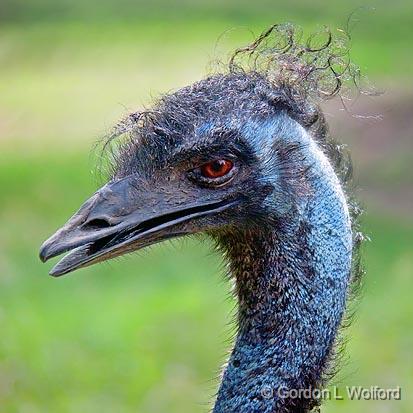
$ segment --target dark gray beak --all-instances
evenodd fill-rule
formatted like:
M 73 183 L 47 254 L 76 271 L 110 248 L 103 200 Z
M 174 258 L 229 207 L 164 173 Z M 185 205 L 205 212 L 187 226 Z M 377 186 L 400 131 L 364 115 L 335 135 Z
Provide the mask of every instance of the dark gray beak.
M 96 192 L 89 200 L 84 203 L 76 214 L 60 229 L 43 244 L 40 250 L 40 259 L 44 262 L 51 258 L 70 251 L 49 273 L 54 276 L 59 276 L 83 267 L 137 250 L 160 241 L 201 230 L 195 223 L 201 218 L 216 214 L 234 205 L 234 201 L 222 200 L 205 197 L 197 193 L 188 193 L 188 190 L 177 187 L 166 190 L 162 188 L 155 190 L 144 183 L 127 177 L 106 185 Z

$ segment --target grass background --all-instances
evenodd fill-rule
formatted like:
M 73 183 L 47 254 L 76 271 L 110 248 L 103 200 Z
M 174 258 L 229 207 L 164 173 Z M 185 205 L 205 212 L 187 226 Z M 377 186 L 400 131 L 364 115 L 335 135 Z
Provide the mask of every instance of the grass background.
M 0 9 L 0 412 L 12 413 L 63 412 L 206 412 L 218 385 L 217 377 L 230 345 L 232 301 L 229 297 L 229 286 L 222 276 L 220 257 L 209 253 L 208 241 L 180 240 L 112 262 L 85 269 L 57 280 L 47 277 L 48 265 L 42 265 L 37 258 L 38 247 L 45 238 L 60 225 L 98 185 L 89 148 L 122 114 L 150 103 L 151 97 L 194 81 L 207 73 L 215 59 L 225 59 L 232 49 L 247 42 L 273 22 L 294 21 L 309 31 L 324 25 L 344 26 L 348 15 L 356 9 L 357 26 L 353 29 L 352 56 L 374 83 L 385 86 L 396 99 L 401 90 L 409 103 L 413 66 L 413 6 L 409 1 L 375 2 L 360 10 L 361 2 L 315 1 L 174 1 L 101 1 L 1 0 Z M 364 260 L 368 270 L 356 320 L 346 334 L 349 339 L 346 362 L 333 385 L 402 386 L 402 402 L 334 401 L 326 403 L 325 412 L 410 412 L 413 406 L 413 359 L 412 298 L 413 277 L 411 205 L 390 196 L 390 202 L 382 202 L 396 186 L 404 194 L 412 190 L 410 116 L 408 110 L 403 122 L 398 122 L 380 142 L 373 137 L 369 146 L 357 146 L 357 133 L 352 129 L 348 140 L 360 162 L 356 166 L 367 194 L 374 187 L 379 196 L 365 199 L 367 210 L 363 225 L 372 241 L 365 245 Z M 380 149 L 381 156 L 375 164 L 366 160 Z M 371 126 L 368 120 L 358 126 L 365 129 Z M 398 141 L 403 143 L 395 153 L 392 149 Z M 394 145 L 382 144 L 391 139 Z

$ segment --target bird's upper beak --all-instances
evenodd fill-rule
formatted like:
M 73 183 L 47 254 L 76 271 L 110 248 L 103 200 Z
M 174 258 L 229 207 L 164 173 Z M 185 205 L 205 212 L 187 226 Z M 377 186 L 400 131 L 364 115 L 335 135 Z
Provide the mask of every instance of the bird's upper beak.
M 199 196 L 199 194 L 188 194 L 187 190 L 177 188 L 169 192 L 162 188 L 155 190 L 130 178 L 124 178 L 105 185 L 83 204 L 77 213 L 60 229 L 43 244 L 40 250 L 40 257 L 43 262 L 65 252 L 70 251 L 49 273 L 54 276 L 59 276 L 80 268 L 130 252 L 169 238 L 194 232 L 198 230 L 194 224 L 199 218 L 218 213 L 230 207 L 234 202 Z

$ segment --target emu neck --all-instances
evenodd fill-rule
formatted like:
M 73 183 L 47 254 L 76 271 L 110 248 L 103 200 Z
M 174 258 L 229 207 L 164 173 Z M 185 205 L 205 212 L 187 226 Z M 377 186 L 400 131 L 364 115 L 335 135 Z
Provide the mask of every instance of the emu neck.
M 328 366 L 333 346 L 345 307 L 351 262 L 351 229 L 345 200 L 337 179 L 328 165 L 310 178 L 313 192 L 308 198 L 301 213 L 290 214 L 280 219 L 278 224 L 269 225 L 265 228 L 240 231 L 221 240 L 229 258 L 239 306 L 239 329 L 235 345 L 223 375 L 223 379 L 213 413 L 233 413 L 307 412 L 318 402 L 308 397 L 293 398 L 290 389 L 313 389 L 323 384 L 323 374 Z

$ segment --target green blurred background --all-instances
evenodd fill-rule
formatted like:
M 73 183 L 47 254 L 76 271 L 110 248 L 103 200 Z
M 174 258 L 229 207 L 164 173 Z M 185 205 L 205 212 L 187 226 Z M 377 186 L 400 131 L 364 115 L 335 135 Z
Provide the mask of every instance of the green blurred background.
M 221 257 L 210 253 L 208 242 L 178 241 L 109 263 L 98 265 L 56 280 L 46 275 L 51 264 L 42 265 L 36 256 L 39 246 L 97 187 L 90 147 L 123 114 L 151 103 L 151 96 L 183 86 L 207 74 L 217 59 L 225 60 L 232 49 L 248 42 L 271 23 L 291 21 L 302 25 L 307 32 L 325 24 L 342 28 L 349 14 L 357 9 L 352 41 L 352 56 L 375 85 L 386 92 L 379 98 L 360 97 L 350 108 L 358 115 L 379 115 L 383 118 L 353 116 L 340 110 L 339 103 L 325 106 L 334 136 L 351 146 L 361 198 L 367 210 L 362 224 L 371 241 L 364 247 L 364 259 L 367 269 L 363 294 L 353 326 L 346 332 L 349 341 L 343 367 L 331 384 L 391 387 L 402 386 L 402 402 L 334 401 L 326 403 L 325 412 L 410 412 L 413 408 L 413 253 L 412 249 L 413 161 L 413 2 L 399 0 L 374 2 L 364 9 L 356 0 L 340 1 L 201 0 L 156 1 L 110 0 L 0 0 L 0 413 L 129 412 L 206 412 L 218 385 L 217 377 L 230 345 L 232 301 L 227 280 L 223 279 Z

